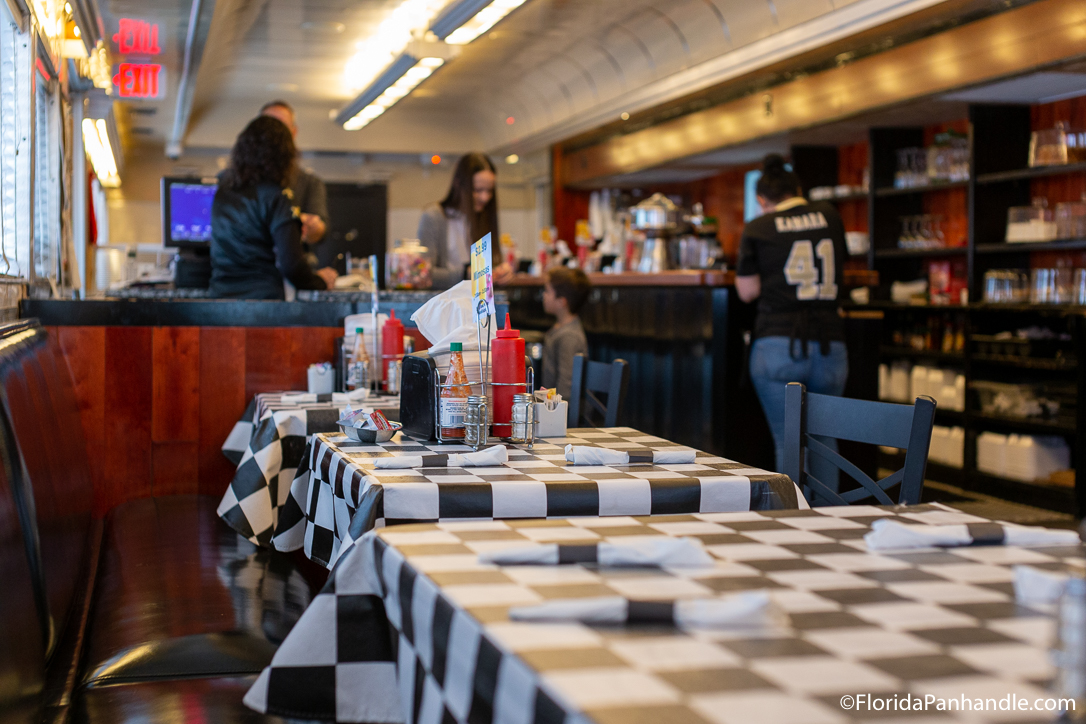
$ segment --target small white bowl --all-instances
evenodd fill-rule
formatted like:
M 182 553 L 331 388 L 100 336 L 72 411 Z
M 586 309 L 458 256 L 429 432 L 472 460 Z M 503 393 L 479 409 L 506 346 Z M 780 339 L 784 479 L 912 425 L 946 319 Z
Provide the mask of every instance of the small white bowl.
M 402 425 L 397 422 L 391 422 L 392 428 L 385 430 L 363 429 L 340 423 L 338 423 L 341 431 L 351 439 L 358 442 L 373 443 L 388 442 L 398 432 L 402 429 Z

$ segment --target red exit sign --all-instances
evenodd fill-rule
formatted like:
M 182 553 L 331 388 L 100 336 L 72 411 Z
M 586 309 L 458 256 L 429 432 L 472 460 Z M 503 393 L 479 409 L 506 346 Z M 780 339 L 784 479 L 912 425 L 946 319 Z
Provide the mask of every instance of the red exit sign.
M 151 56 L 161 53 L 158 40 L 159 28 L 158 23 L 150 23 L 143 20 L 127 18 L 120 18 L 119 23 L 119 32 L 112 37 L 118 47 L 119 53 L 123 55 L 133 54 Z
M 160 97 L 160 79 L 162 66 L 158 64 L 120 63 L 118 67 L 118 72 L 113 78 L 113 82 L 118 88 L 120 98 L 138 98 L 147 99 Z

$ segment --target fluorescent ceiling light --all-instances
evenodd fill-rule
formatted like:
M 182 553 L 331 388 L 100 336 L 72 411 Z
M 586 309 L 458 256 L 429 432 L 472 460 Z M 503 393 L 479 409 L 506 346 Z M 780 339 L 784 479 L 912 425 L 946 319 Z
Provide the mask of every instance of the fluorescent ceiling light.
M 526 1 L 524 0 L 460 0 L 448 6 L 434 21 L 430 26 L 430 30 L 440 39 L 450 44 L 457 45 L 468 44 L 502 20 L 507 15 Z
M 413 41 L 397 58 L 350 103 L 336 114 L 334 120 L 348 130 L 359 130 L 407 95 L 445 63 L 447 59 L 457 54 L 460 50 L 442 43 Z
M 348 61 L 344 69 L 343 84 L 349 95 L 354 95 L 371 83 L 394 62 L 396 58 L 408 48 L 414 38 L 422 36 L 435 16 L 448 0 L 403 0 L 400 4 L 382 20 L 379 26 L 365 39 L 357 44 L 357 51 Z
M 408 94 L 445 62 L 441 57 L 424 57 L 420 58 L 405 52 L 398 57 L 387 70 L 372 83 L 353 101 L 336 115 L 336 122 L 342 124 L 345 130 L 360 130 Z
M 109 136 L 108 128 L 104 119 L 94 120 L 86 117 L 82 122 L 82 129 L 84 145 L 87 154 L 91 159 L 94 170 L 102 186 L 107 187 L 120 187 L 120 179 L 116 162 Z

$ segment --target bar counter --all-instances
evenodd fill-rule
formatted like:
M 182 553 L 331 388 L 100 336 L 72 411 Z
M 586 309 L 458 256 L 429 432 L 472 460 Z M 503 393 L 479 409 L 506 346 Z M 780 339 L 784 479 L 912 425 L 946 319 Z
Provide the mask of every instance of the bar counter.
M 52 300 L 23 300 L 21 317 L 37 317 L 59 343 L 70 368 L 90 445 L 92 473 L 95 481 L 95 509 L 100 515 L 119 503 L 134 498 L 183 492 L 221 495 L 233 476 L 235 467 L 222 455 L 221 445 L 256 393 L 306 389 L 308 365 L 334 360 L 336 338 L 343 335 L 345 316 L 370 311 L 370 294 L 334 293 L 315 296 L 313 301 L 246 301 L 197 298 L 145 290 L 138 298 L 74 301 Z M 380 294 L 380 312 L 394 311 L 410 326 L 409 315 L 437 292 L 389 292 Z M 417 350 L 429 345 L 412 325 L 406 331 L 416 337 Z
M 219 448 L 255 393 L 305 388 L 308 365 L 333 359 L 335 338 L 342 335 L 344 317 L 370 311 L 369 294 L 329 292 L 308 296 L 310 301 L 243 301 L 164 297 L 72 301 L 24 300 L 20 316 L 39 318 L 61 344 L 72 370 L 81 404 L 97 422 L 88 432 L 106 454 L 95 460 L 102 484 L 118 485 L 115 498 L 96 501 L 100 511 L 132 496 L 133 487 L 157 495 L 187 474 L 199 478 L 201 489 L 220 493 L 234 473 Z M 630 382 L 620 424 L 764 469 L 774 468 L 772 439 L 746 370 L 747 340 L 755 308 L 738 300 L 731 273 L 717 271 L 672 271 L 659 274 L 592 274 L 593 290 L 580 314 L 589 340 L 590 358 L 600 360 L 624 359 L 630 364 Z M 513 323 L 529 341 L 538 341 L 555 321 L 542 308 L 542 278 L 520 275 L 497 293 L 500 319 L 508 308 Z M 878 338 L 850 323 L 850 397 L 874 398 L 877 376 L 856 373 L 869 368 L 878 350 L 865 349 Z M 411 325 L 409 315 L 437 292 L 381 292 L 380 311 L 395 310 L 423 350 L 428 344 Z
M 370 294 L 355 292 L 300 293 L 298 302 L 212 299 L 202 295 L 196 296 L 185 290 L 148 290 L 122 297 L 85 300 L 22 300 L 21 317 L 38 317 L 45 326 L 184 326 L 211 327 L 341 327 L 347 315 L 370 312 Z M 379 311 L 387 314 L 391 309 L 409 327 L 411 314 L 439 292 L 425 291 L 390 291 L 379 294 Z
M 710 287 L 729 286 L 734 283 L 734 271 L 711 270 L 675 270 L 644 274 L 635 272 L 626 272 L 614 274 L 591 273 L 587 276 L 594 287 Z M 505 286 L 510 287 L 535 286 L 543 286 L 544 280 L 542 276 L 534 276 L 526 274 L 518 274 Z

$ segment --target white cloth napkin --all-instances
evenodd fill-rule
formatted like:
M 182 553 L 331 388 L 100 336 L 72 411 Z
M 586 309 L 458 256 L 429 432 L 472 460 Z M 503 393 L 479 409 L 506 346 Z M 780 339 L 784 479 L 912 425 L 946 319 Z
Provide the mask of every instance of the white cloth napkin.
M 448 453 L 446 467 L 489 467 L 503 465 L 508 459 L 508 451 L 504 445 L 497 445 L 477 452 L 467 453 Z M 374 462 L 377 469 L 397 469 L 418 468 L 428 464 L 435 467 L 433 460 L 424 460 L 424 458 L 432 458 L 440 454 L 424 456 L 418 455 L 374 458 Z
M 1015 597 L 1018 602 L 1026 605 L 1033 604 L 1054 604 L 1058 602 L 1070 577 L 1069 574 L 1046 570 L 1024 565 L 1017 565 L 1013 567 Z
M 332 393 L 331 401 L 336 404 L 342 405 L 350 402 L 355 402 L 365 400 L 369 390 L 365 388 L 345 393 Z M 309 393 L 289 393 L 282 395 L 280 399 L 283 404 L 314 404 L 318 402 L 318 395 Z
M 485 551 L 478 555 L 479 562 L 500 565 L 520 565 L 529 564 L 556 565 L 561 563 L 590 562 L 605 566 L 652 566 L 682 568 L 714 566 L 713 560 L 699 540 L 691 538 L 675 538 L 660 536 L 637 540 L 622 544 L 606 543 L 583 545 L 570 545 L 552 544 Z
M 874 521 L 871 531 L 863 537 L 869 550 L 905 549 L 931 547 L 955 547 L 972 545 L 975 541 L 968 525 L 963 524 L 953 525 L 908 525 L 885 519 Z M 1002 544 L 1012 546 L 1053 546 L 1076 545 L 1081 541 L 1076 531 L 1022 526 L 1000 523 L 1004 536 Z
M 769 623 L 769 596 L 764 592 L 757 591 L 738 594 L 722 598 L 679 600 L 673 603 L 672 623 L 683 628 L 711 628 L 715 629 L 761 627 Z M 560 599 L 533 606 L 514 607 L 509 610 L 509 619 L 517 621 L 546 622 L 573 622 L 607 624 L 621 624 L 629 622 L 630 601 L 621 597 L 601 597 L 597 598 Z
M 570 444 L 565 447 L 565 459 L 575 465 L 623 465 L 630 464 L 630 452 L 626 451 L 592 446 L 575 446 Z M 645 464 L 689 464 L 695 462 L 696 451 L 689 448 L 676 448 L 672 449 L 651 451 L 652 461 Z M 650 451 L 644 450 L 633 453 L 646 453 Z

